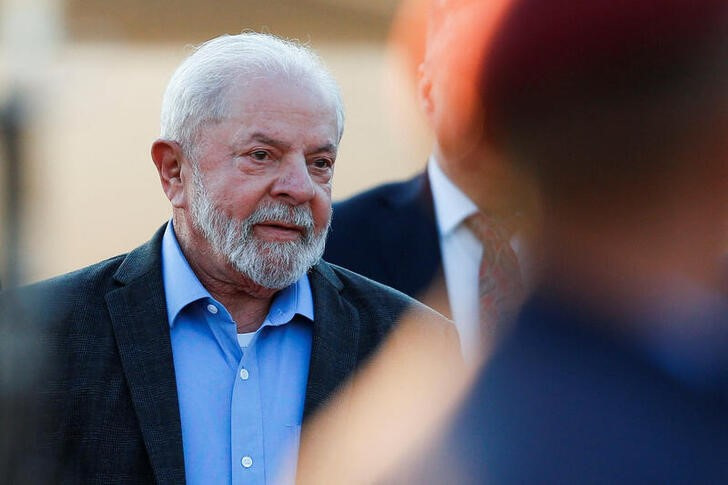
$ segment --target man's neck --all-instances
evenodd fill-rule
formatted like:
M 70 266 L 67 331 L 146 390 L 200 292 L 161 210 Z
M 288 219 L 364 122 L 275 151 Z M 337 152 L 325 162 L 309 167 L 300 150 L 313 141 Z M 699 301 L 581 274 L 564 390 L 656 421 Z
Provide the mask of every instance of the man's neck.
M 254 332 L 260 328 L 268 313 L 274 297 L 279 290 L 263 288 L 247 280 L 243 281 L 231 282 L 208 277 L 196 269 L 195 265 L 191 263 L 191 267 L 202 284 L 214 298 L 222 303 L 235 321 L 238 333 Z
M 472 150 L 467 153 L 453 154 L 445 154 L 436 143 L 433 152 L 436 160 L 443 173 L 485 213 L 508 220 L 515 214 L 527 215 L 536 212 L 536 194 L 531 181 L 518 173 L 512 165 L 483 150 Z
M 192 270 L 200 282 L 215 299 L 224 305 L 236 323 L 238 333 L 254 332 L 261 326 L 270 308 L 274 296 L 279 290 L 262 287 L 243 275 L 220 255 L 214 253 L 202 236 L 195 231 L 188 230 L 183 224 L 178 224 L 175 219 L 175 231 L 180 247 Z

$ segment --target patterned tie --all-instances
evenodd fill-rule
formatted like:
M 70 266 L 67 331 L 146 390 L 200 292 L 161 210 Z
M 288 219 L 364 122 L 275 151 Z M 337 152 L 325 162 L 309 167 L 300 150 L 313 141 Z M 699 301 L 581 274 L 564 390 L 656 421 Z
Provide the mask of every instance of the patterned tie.
M 483 249 L 479 271 L 479 295 L 481 336 L 486 349 L 490 348 L 494 339 L 499 336 L 504 325 L 513 320 L 524 297 L 524 292 L 520 267 L 515 253 L 510 244 L 510 240 L 513 233 L 513 221 L 509 224 L 497 218 L 480 212 L 469 216 L 464 223 L 482 243 Z

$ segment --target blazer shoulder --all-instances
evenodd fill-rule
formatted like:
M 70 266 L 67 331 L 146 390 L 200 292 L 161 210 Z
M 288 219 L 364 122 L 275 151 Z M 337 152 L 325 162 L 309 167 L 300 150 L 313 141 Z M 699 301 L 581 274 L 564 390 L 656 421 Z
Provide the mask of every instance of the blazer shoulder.
M 152 268 L 157 268 L 161 263 L 161 238 L 166 225 L 158 230 L 151 240 L 128 253 L 121 254 L 77 270 L 14 289 L 0 292 L 0 298 L 11 298 L 22 301 L 37 298 L 41 298 L 48 302 L 63 302 L 67 307 L 68 302 L 82 301 L 90 304 L 95 296 L 101 298 L 109 291 L 123 285 L 131 278 L 146 274 Z
M 427 175 L 423 172 L 409 180 L 379 186 L 334 205 L 331 227 L 325 248 L 324 257 L 327 261 L 340 265 L 396 288 L 411 296 L 418 296 L 432 281 L 440 264 L 440 246 L 433 201 Z
M 63 321 L 65 317 L 81 306 L 88 307 L 93 306 L 95 301 L 102 300 L 106 292 L 115 285 L 113 275 L 127 255 L 119 255 L 95 264 L 64 274 L 16 288 L 4 290 L 0 295 L 0 300 L 5 311 L 12 315 L 20 314 L 34 321 Z
M 422 201 L 429 198 L 431 203 L 431 196 L 426 183 L 426 174 L 422 173 L 409 180 L 390 183 L 378 186 L 334 204 L 331 223 L 331 229 L 328 236 L 325 256 L 334 262 L 371 276 L 361 264 L 351 264 L 368 260 L 366 253 L 373 251 L 381 251 L 383 245 L 391 243 L 390 238 L 398 239 L 402 237 L 403 228 L 416 224 L 421 224 L 421 213 L 427 213 L 422 208 Z
M 87 293 L 89 289 L 97 291 L 103 287 L 105 282 L 112 282 L 114 274 L 128 254 L 121 254 L 91 265 L 60 275 L 33 283 L 18 289 L 22 291 L 41 293 L 49 293 L 70 291 Z
M 446 333 L 455 332 L 454 326 L 451 321 L 434 310 L 402 292 L 335 264 L 323 263 L 335 276 L 340 283 L 340 292 L 341 296 L 359 310 L 360 314 L 373 317 L 376 325 L 392 326 L 404 316 L 415 316 L 434 330 Z
M 379 208 L 387 208 L 416 201 L 425 186 L 426 173 L 422 172 L 412 178 L 407 180 L 387 183 L 379 185 L 345 199 L 334 204 L 334 212 L 337 214 L 353 214 L 368 213 Z

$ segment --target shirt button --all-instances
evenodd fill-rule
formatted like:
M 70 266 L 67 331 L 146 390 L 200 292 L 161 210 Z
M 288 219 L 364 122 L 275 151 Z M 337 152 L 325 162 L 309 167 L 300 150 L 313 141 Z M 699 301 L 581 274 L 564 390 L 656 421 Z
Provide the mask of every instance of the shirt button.
M 249 376 L 249 373 L 247 369 L 243 368 L 240 371 L 240 378 L 243 380 L 248 380 Z
M 207 305 L 207 309 L 210 313 L 215 314 L 219 313 L 218 312 L 218 308 L 215 305 L 211 304 L 209 304 Z
M 248 468 L 252 467 L 253 461 L 251 457 L 249 456 L 245 456 L 241 459 L 241 463 L 244 468 Z

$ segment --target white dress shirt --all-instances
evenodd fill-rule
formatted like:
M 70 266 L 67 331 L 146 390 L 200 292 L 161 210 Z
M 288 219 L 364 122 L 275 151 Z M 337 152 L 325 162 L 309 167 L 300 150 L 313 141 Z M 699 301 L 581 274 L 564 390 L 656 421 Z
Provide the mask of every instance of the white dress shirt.
M 479 270 L 482 253 L 482 244 L 464 223 L 467 218 L 478 211 L 476 204 L 454 184 L 443 172 L 433 155 L 429 160 L 427 170 L 433 197 L 446 285 L 453 319 L 459 334 L 463 354 L 466 361 L 471 361 L 478 356 L 480 337 L 478 285 L 479 287 Z M 521 241 L 517 234 L 510 241 L 524 272 L 524 261 Z

